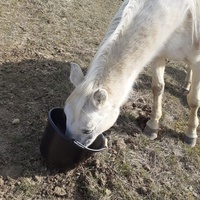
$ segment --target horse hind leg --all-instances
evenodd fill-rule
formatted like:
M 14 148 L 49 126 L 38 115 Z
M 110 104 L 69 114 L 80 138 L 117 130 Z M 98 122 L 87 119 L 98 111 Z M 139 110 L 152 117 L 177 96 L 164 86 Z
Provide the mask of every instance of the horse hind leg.
M 150 120 L 147 122 L 146 126 L 143 131 L 143 133 L 153 140 L 153 139 L 157 138 L 157 134 L 159 127 L 159 121 L 162 115 L 162 98 L 164 90 L 165 83 L 164 82 L 165 61 L 164 59 L 163 59 L 159 59 L 155 61 L 152 66 L 152 85 L 151 85 L 153 96 L 153 104 L 151 116 Z
M 186 132 L 184 141 L 192 147 L 196 145 L 197 133 L 197 128 L 199 124 L 198 114 L 198 110 L 200 105 L 200 70 L 199 65 L 200 63 L 199 63 L 192 66 L 193 77 L 192 78 L 191 86 L 188 96 L 187 94 L 187 99 L 190 110 L 189 118 L 188 123 L 188 127 Z

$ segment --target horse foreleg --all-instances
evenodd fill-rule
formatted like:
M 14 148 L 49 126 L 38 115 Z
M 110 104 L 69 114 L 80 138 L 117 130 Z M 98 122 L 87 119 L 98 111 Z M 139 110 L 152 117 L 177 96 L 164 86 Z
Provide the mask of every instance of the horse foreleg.
M 192 76 L 192 72 L 191 68 L 187 66 L 186 71 L 186 75 L 183 88 L 182 87 L 183 93 L 183 95 L 186 96 L 189 92 L 191 86 Z
M 150 120 L 147 123 L 145 128 L 143 132 L 152 140 L 156 138 L 159 127 L 159 121 L 162 115 L 162 98 L 164 90 L 164 84 L 165 86 L 164 80 L 165 62 L 165 60 L 164 59 L 160 59 L 153 63 L 152 68 L 152 83 L 151 88 L 152 86 L 153 100 L 153 104 L 151 116 Z
M 197 132 L 197 128 L 199 124 L 198 115 L 198 111 L 200 104 L 200 78 L 199 80 L 200 74 L 200 70 L 199 65 L 195 64 L 197 65 L 192 66 L 192 70 L 193 74 L 191 86 L 190 91 L 187 97 L 188 104 L 190 109 L 190 112 L 188 124 L 188 128 L 185 134 L 185 142 L 191 146 L 193 146 L 192 147 L 196 145 Z M 198 64 L 200 64 L 199 62 Z

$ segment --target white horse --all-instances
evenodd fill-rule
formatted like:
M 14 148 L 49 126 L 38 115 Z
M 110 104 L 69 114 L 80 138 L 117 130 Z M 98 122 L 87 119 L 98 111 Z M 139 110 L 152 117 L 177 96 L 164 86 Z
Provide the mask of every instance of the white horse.
M 76 87 L 66 101 L 64 110 L 67 117 L 67 128 L 70 133 L 70 137 L 75 139 L 84 145 L 88 146 L 94 141 L 97 136 L 111 127 L 115 122 L 119 114 L 121 105 L 126 101 L 136 79 L 145 66 L 151 63 L 152 69 L 152 79 L 153 105 L 151 117 L 147 124 L 143 132 L 152 139 L 156 139 L 159 126 L 159 120 L 162 114 L 162 97 L 164 89 L 164 81 L 165 59 L 180 60 L 186 61 L 193 73 L 190 91 L 187 98 L 190 109 L 188 127 L 185 133 L 185 142 L 193 146 L 196 144 L 198 120 L 197 112 L 200 104 L 200 23 L 198 20 L 200 16 L 200 4 L 199 0 L 125 0 L 112 21 L 106 34 L 95 56 L 92 61 L 85 77 L 77 64 L 71 62 L 71 69 L 70 80 Z

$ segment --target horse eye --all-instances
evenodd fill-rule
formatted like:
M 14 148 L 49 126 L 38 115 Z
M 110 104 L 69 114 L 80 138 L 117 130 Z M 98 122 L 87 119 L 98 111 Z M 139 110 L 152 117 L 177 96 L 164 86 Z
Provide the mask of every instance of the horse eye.
M 89 134 L 93 132 L 91 130 L 83 129 L 81 132 L 84 134 Z

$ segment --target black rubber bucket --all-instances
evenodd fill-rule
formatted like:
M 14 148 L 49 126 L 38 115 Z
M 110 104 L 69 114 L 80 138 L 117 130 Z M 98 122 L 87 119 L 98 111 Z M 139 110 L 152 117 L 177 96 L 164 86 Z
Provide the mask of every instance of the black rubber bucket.
M 102 150 L 106 149 L 105 144 L 105 139 L 103 135 L 102 134 L 98 136 L 94 142 L 88 147 L 86 147 L 75 140 L 74 139 L 70 139 L 64 134 L 66 130 L 66 117 L 62 108 L 54 108 L 49 111 L 48 116 L 48 120 L 47 124 L 40 146 L 40 151 L 42 156 L 47 162 L 47 163 L 53 167 L 57 168 L 68 169 L 72 169 L 76 167 L 79 163 L 84 161 L 87 159 L 96 152 L 102 151 Z

